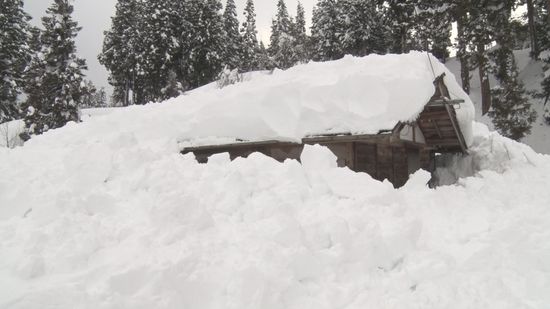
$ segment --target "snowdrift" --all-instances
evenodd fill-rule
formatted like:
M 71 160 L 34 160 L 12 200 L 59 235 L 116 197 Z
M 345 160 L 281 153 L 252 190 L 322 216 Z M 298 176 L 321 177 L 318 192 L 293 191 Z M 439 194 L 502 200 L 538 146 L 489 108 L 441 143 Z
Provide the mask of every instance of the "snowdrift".
M 407 185 L 396 191 L 389 182 L 377 182 L 368 175 L 336 167 L 334 155 L 321 146 L 306 146 L 301 164 L 294 160 L 280 163 L 260 154 L 230 162 L 228 155 L 215 155 L 206 166 L 197 163 L 191 155 L 181 156 L 178 150 L 198 125 L 183 117 L 204 108 L 192 99 L 229 95 L 238 85 L 223 90 L 192 94 L 166 103 L 95 113 L 82 123 L 49 132 L 16 149 L 0 149 L 0 308 L 399 308 L 545 308 L 550 302 L 550 158 L 491 132 L 484 125 L 474 124 L 470 145 L 471 157 L 457 158 L 445 174 L 461 178 L 456 185 L 431 190 L 426 186 L 429 176 L 424 172 L 415 173 Z M 277 131 L 267 124 L 253 138 Z M 307 131 L 296 130 L 281 137 L 294 138 Z M 228 128 L 226 137 L 238 132 L 239 128 Z M 204 140 L 220 141 L 224 138 L 204 136 Z

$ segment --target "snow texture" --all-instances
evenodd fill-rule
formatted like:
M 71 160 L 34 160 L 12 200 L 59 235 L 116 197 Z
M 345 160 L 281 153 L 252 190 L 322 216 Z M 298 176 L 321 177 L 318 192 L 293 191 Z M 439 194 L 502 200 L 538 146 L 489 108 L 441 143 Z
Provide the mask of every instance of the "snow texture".
M 162 104 L 87 112 L 85 122 L 50 131 L 15 149 L 0 148 L 0 308 L 311 308 L 545 308 L 550 302 L 550 189 L 550 158 L 490 131 L 482 124 L 472 126 L 470 157 L 456 158 L 445 174 L 459 178 L 457 185 L 428 189 L 429 174 L 419 170 L 402 189 L 396 189 L 388 182 L 378 182 L 366 174 L 336 167 L 334 154 L 320 146 L 306 146 L 300 162 L 292 160 L 280 163 L 259 153 L 230 162 L 228 154 L 215 155 L 208 164 L 198 164 L 192 155 L 179 155 L 181 137 L 196 132 L 186 115 L 198 115 L 203 106 L 183 101 L 212 100 L 227 95 L 229 106 L 233 106 L 231 93 L 240 87 L 231 85 L 223 90 L 197 93 Z M 348 58 L 339 63 L 358 74 L 361 60 Z M 316 77 L 331 85 L 342 81 L 329 74 Z M 277 84 L 279 71 L 270 81 L 279 92 L 283 84 Z M 290 94 L 277 98 L 287 108 Z M 309 68 L 319 73 L 321 65 L 312 63 Z M 328 89 L 321 98 L 333 95 Z M 225 127 L 231 133 L 240 128 Z M 247 85 L 263 85 L 253 80 Z
M 272 75 L 257 74 L 252 80 L 226 87 L 214 92 L 211 86 L 207 86 L 207 91 L 200 89 L 166 102 L 163 108 L 145 107 L 152 116 L 146 123 L 157 126 L 165 121 L 164 117 L 153 115 L 159 111 L 163 116 L 169 108 L 178 124 L 172 130 L 180 132 L 177 138 L 184 144 L 215 144 L 238 140 L 255 141 L 268 140 L 299 141 L 309 135 L 348 133 L 359 134 L 376 134 L 383 130 L 393 129 L 398 122 L 415 120 L 435 91 L 433 83 L 435 77 L 445 73 L 445 81 L 454 99 L 466 100 L 457 111 L 462 130 L 469 145 L 472 140 L 471 125 L 474 115 L 473 104 L 458 84 L 453 74 L 432 56 L 417 51 L 404 55 L 373 55 L 361 58 L 349 56 L 337 61 L 300 65 L 285 71 L 275 70 Z

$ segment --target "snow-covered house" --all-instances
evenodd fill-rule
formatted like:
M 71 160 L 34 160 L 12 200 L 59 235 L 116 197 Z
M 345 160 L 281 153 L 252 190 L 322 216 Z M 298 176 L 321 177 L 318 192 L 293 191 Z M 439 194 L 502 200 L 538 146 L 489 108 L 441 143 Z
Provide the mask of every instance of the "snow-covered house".
M 362 58 L 348 57 L 342 60 L 324 63 L 312 63 L 236 85 L 232 89 L 222 90 L 217 104 L 224 105 L 223 109 L 207 119 L 206 123 L 196 124 L 198 133 L 212 130 L 215 119 L 223 126 L 215 136 L 225 136 L 223 141 L 216 140 L 183 147 L 183 153 L 194 153 L 199 162 L 206 162 L 212 154 L 229 153 L 231 159 L 246 157 L 252 153 L 259 152 L 281 161 L 288 159 L 299 159 L 305 144 L 320 144 L 328 147 L 338 158 L 339 166 L 370 174 L 373 178 L 381 180 L 388 179 L 397 187 L 404 185 L 410 174 L 421 168 L 431 170 L 433 166 L 435 153 L 466 153 L 471 140 L 473 105 L 449 71 L 433 57 L 424 53 L 415 52 L 404 55 L 369 56 Z

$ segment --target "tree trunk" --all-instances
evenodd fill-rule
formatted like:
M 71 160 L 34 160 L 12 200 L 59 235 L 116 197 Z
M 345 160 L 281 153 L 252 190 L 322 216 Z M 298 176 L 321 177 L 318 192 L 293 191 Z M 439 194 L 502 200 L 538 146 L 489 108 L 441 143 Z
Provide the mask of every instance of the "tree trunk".
M 464 21 L 465 15 L 462 9 L 458 14 L 457 22 L 458 38 L 457 36 L 458 44 L 458 48 L 457 55 L 460 61 L 461 69 L 461 75 L 462 87 L 464 91 L 468 94 L 470 94 L 470 68 L 469 61 L 467 53 L 467 43 L 464 37 Z
M 534 11 L 533 0 L 527 0 L 526 3 L 527 3 L 527 7 L 528 23 L 530 39 L 531 49 L 531 57 L 534 59 L 538 59 L 538 57 L 540 53 L 537 39 L 536 26 L 535 27 Z M 550 4 L 550 0 L 548 0 L 549 6 Z
M 491 105 L 491 94 L 490 83 L 488 74 L 486 66 L 487 66 L 487 60 L 485 55 L 486 51 L 484 44 L 478 44 L 477 48 L 478 58 L 478 65 L 481 88 L 482 108 L 482 116 L 488 113 L 490 109 Z

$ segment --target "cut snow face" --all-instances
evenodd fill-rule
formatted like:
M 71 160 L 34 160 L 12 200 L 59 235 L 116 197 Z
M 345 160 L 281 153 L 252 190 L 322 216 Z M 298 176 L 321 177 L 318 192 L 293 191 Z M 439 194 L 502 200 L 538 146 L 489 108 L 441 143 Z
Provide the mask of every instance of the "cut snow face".
M 179 155 L 182 138 L 190 140 L 198 125 L 191 122 L 209 104 L 234 91 L 243 92 L 245 83 L 214 91 L 201 91 L 164 103 L 102 112 L 90 110 L 82 124 L 72 124 L 31 139 L 25 146 L 13 149 L 0 148 L 0 308 L 327 308 L 545 308 L 550 301 L 550 189 L 550 158 L 533 152 L 529 147 L 510 141 L 477 124 L 471 132 L 470 156 L 458 160 L 445 174 L 461 178 L 456 185 L 430 190 L 426 185 L 430 175 L 418 171 L 403 188 L 396 190 L 387 182 L 374 181 L 369 175 L 336 167 L 334 154 L 321 146 L 306 146 L 301 158 L 303 165 L 293 160 L 281 163 L 257 153 L 231 161 L 226 154 L 215 155 L 208 164 L 198 164 L 192 155 Z M 226 139 L 233 137 L 239 128 L 227 127 Z M 203 140 L 222 141 L 223 137 L 203 135 Z M 261 120 L 261 132 L 275 132 Z M 348 57 L 341 64 L 357 62 L 363 61 Z M 296 138 L 299 133 L 280 136 Z M 312 71 L 321 64 L 310 64 Z

